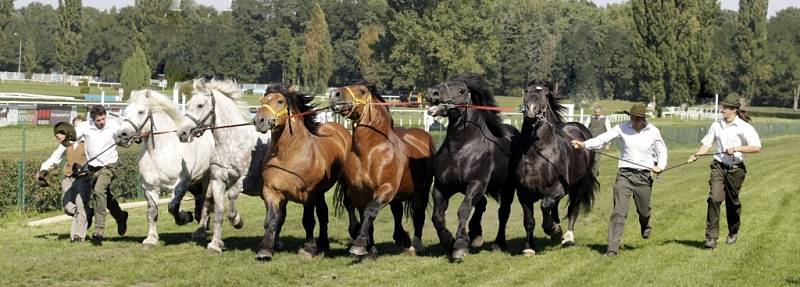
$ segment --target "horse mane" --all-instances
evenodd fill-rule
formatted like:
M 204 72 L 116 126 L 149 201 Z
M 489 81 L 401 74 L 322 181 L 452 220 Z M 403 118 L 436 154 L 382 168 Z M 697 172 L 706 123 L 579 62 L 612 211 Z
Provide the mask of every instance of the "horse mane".
M 174 123 L 178 124 L 183 121 L 183 116 L 178 111 L 171 99 L 167 98 L 167 96 L 151 89 L 144 89 L 140 90 L 132 91 L 128 103 L 139 103 L 149 107 L 153 111 L 160 111 L 167 115 Z
M 282 94 L 286 99 L 290 112 L 293 108 L 297 108 L 299 112 L 304 113 L 313 110 L 316 106 L 310 103 L 313 101 L 313 96 L 292 90 L 287 86 L 282 84 L 270 86 L 266 91 L 265 94 L 276 93 Z M 314 135 L 319 135 L 318 132 L 320 123 L 316 121 L 316 116 L 317 112 L 311 112 L 303 115 L 303 122 L 305 127 Z
M 473 105 L 488 106 L 496 107 L 497 105 L 493 95 L 490 90 L 489 86 L 484 77 L 478 74 L 469 72 L 462 73 L 452 76 L 448 81 L 459 81 L 465 83 L 470 92 L 470 99 Z M 506 136 L 499 117 L 499 111 L 477 109 L 473 110 L 483 117 L 490 132 L 498 138 Z
M 552 123 L 559 125 L 564 123 L 562 113 L 567 109 L 557 101 L 554 94 L 553 89 L 553 85 L 548 81 L 540 80 L 530 82 L 527 86 L 531 86 L 536 85 L 546 87 L 548 91 L 547 95 L 546 95 L 549 107 L 552 112 L 546 115 Z
M 366 87 L 372 96 L 373 96 L 380 102 L 385 102 L 385 100 L 382 96 L 378 88 L 376 83 L 369 81 L 364 80 L 360 80 L 353 84 L 354 85 L 362 85 Z
M 193 86 L 194 90 L 213 95 L 213 91 L 215 90 L 224 95 L 233 101 L 244 118 L 249 120 L 250 116 L 249 107 L 246 102 L 242 100 L 243 94 L 242 90 L 238 86 L 236 82 L 231 80 L 219 80 L 213 79 L 206 81 L 204 78 L 194 79 Z

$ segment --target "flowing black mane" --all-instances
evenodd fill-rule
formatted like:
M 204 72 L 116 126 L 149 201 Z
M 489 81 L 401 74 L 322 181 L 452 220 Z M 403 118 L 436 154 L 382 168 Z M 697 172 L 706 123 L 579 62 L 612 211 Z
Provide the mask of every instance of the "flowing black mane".
M 470 92 L 470 100 L 472 105 L 489 106 L 496 107 L 497 105 L 493 96 L 488 87 L 488 84 L 481 75 L 473 73 L 463 73 L 452 76 L 448 81 L 459 81 L 465 83 Z M 506 135 L 500 120 L 498 111 L 489 110 L 475 109 L 474 112 L 477 112 L 485 121 L 490 132 L 498 138 L 507 136 Z
M 274 93 L 280 93 L 286 98 L 289 110 L 292 111 L 295 107 L 300 113 L 304 113 L 314 109 L 316 106 L 310 103 L 314 100 L 313 96 L 299 92 L 291 90 L 285 85 L 274 85 L 267 89 L 265 94 Z M 316 111 L 303 115 L 304 126 L 314 135 L 318 135 L 318 131 L 320 123 L 316 121 Z
M 548 105 L 552 113 L 549 112 L 544 115 L 553 124 L 558 126 L 564 123 L 562 112 L 567 109 L 557 101 L 554 94 L 553 90 L 553 86 L 550 82 L 546 81 L 533 81 L 528 84 L 527 87 L 541 86 L 545 88 L 547 92 L 546 96 Z

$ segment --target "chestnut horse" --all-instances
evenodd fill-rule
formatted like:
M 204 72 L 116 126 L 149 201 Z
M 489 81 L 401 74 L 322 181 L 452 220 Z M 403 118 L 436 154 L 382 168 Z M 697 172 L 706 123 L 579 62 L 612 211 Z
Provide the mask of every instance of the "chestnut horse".
M 435 145 L 432 136 L 423 130 L 415 128 L 407 129 L 394 127 L 392 119 L 387 108 L 374 102 L 385 102 L 374 85 L 357 83 L 331 92 L 330 103 L 332 110 L 353 121 L 353 147 L 344 168 L 344 180 L 346 184 L 340 184 L 336 199 L 343 202 L 345 195 L 361 214 L 361 227 L 349 251 L 353 254 L 359 256 L 370 254 L 375 255 L 373 231 L 373 224 L 380 208 L 389 205 L 394 216 L 394 232 L 393 237 L 397 245 L 413 254 L 421 248 L 421 239 L 425 218 L 425 214 L 433 176 L 433 157 Z M 402 225 L 403 202 L 410 202 L 414 228 L 414 238 L 412 242 Z
M 264 237 L 258 249 L 256 260 L 268 260 L 272 258 L 281 228 L 285 220 L 287 199 L 304 205 L 304 211 L 302 221 L 306 234 L 306 241 L 300 253 L 307 256 L 315 256 L 318 250 L 323 252 L 329 249 L 329 241 L 327 233 L 328 211 L 324 195 L 340 178 L 341 171 L 351 147 L 350 133 L 338 123 L 329 123 L 321 124 L 315 121 L 315 112 L 309 103 L 312 97 L 290 90 L 283 86 L 275 86 L 268 89 L 264 96 L 260 99 L 261 107 L 258 111 L 254 121 L 257 130 L 263 133 L 272 132 L 272 150 L 268 160 L 263 166 L 262 176 L 264 180 L 262 194 L 267 210 L 267 217 Z M 315 243 L 313 233 L 315 225 L 314 213 L 315 209 L 320 222 L 319 239 Z

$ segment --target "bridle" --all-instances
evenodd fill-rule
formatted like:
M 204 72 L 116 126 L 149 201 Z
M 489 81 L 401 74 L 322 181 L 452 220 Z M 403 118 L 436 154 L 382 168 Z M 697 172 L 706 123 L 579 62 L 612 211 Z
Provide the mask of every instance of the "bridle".
M 192 128 L 191 132 L 195 137 L 199 137 L 203 134 L 205 130 L 209 129 L 213 129 L 216 121 L 215 112 L 216 103 L 215 102 L 215 97 L 212 92 L 209 96 L 211 97 L 211 110 L 205 116 L 198 120 L 190 114 L 185 114 L 185 117 L 193 121 L 196 126 Z M 210 124 L 205 125 L 209 118 L 211 118 Z
M 135 132 L 136 133 L 130 138 L 139 145 L 142 142 L 143 138 L 148 136 L 154 132 L 155 128 L 154 122 L 152 114 L 152 111 L 148 110 L 148 115 L 140 125 L 137 125 L 127 117 L 123 120 L 134 128 Z M 149 121 L 150 127 L 150 134 L 146 135 L 142 135 L 142 131 L 144 127 Z M 155 149 L 154 139 L 151 135 L 150 140 Z

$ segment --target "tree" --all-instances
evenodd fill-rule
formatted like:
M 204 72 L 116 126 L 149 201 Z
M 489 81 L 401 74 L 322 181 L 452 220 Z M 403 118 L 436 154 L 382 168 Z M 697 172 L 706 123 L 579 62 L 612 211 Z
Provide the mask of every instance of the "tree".
M 35 43 L 32 38 L 28 37 L 25 43 L 22 58 L 24 64 L 26 77 L 30 77 L 35 71 L 39 69 L 38 62 L 38 56 L 36 50 Z
M 59 0 L 58 15 L 59 24 L 58 35 L 58 40 L 56 41 L 57 53 L 56 57 L 57 69 L 63 73 L 77 74 L 82 72 L 82 68 L 85 57 L 84 50 L 80 48 L 81 40 L 82 20 L 82 0 Z
M 123 98 L 127 100 L 131 92 L 132 91 L 149 85 L 150 75 L 150 69 L 147 63 L 147 58 L 144 51 L 140 48 L 136 47 L 133 53 L 124 63 L 122 68 L 121 83 L 124 90 L 124 94 Z
M 301 61 L 304 84 L 317 93 L 323 92 L 327 86 L 328 81 L 332 75 L 333 70 L 331 38 L 328 30 L 328 26 L 325 20 L 325 15 L 318 3 L 313 7 L 312 16 L 306 27 L 306 31 L 304 35 L 304 49 Z
M 359 34 L 360 34 L 358 42 L 358 50 L 357 52 L 358 56 L 359 68 L 363 78 L 370 81 L 377 81 L 378 77 L 377 73 L 373 65 L 373 61 L 372 57 L 375 51 L 370 46 L 378 41 L 381 33 L 379 26 L 373 24 L 363 25 Z
M 752 99 L 760 94 L 759 88 L 763 82 L 767 80 L 769 72 L 769 66 L 764 64 L 764 52 L 767 41 L 766 20 L 767 22 L 767 0 L 739 0 L 739 13 L 737 19 L 737 32 L 734 43 L 734 50 L 737 56 L 736 81 L 736 91 L 742 96 L 743 106 L 747 106 Z
M 0 43 L 4 43 L 4 37 L 6 28 L 11 20 L 11 16 L 14 9 L 14 0 L 0 0 Z
M 787 8 L 779 12 L 769 20 L 767 26 L 768 34 L 768 45 L 765 56 L 768 65 L 772 66 L 770 79 L 766 83 L 763 96 L 753 100 L 755 105 L 757 99 L 757 104 L 777 106 L 792 106 L 793 110 L 798 110 L 798 101 L 800 101 L 800 68 L 800 32 L 797 28 L 797 24 L 800 20 L 800 8 Z

